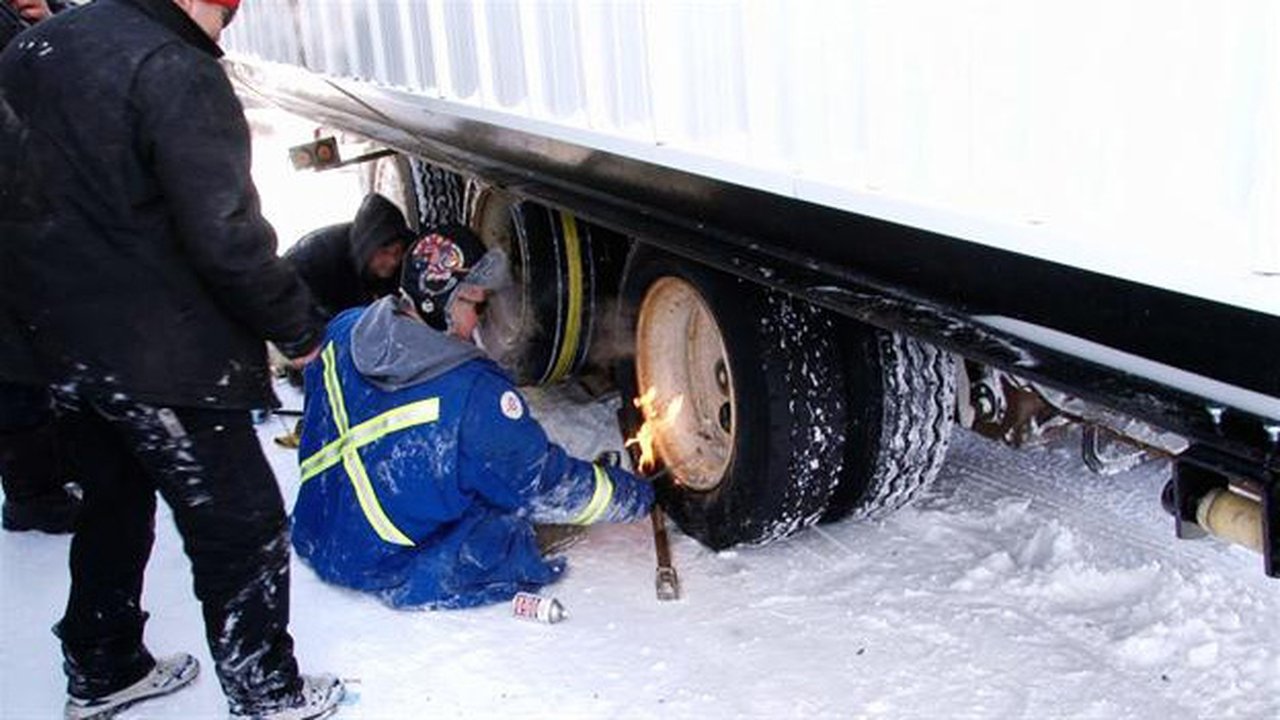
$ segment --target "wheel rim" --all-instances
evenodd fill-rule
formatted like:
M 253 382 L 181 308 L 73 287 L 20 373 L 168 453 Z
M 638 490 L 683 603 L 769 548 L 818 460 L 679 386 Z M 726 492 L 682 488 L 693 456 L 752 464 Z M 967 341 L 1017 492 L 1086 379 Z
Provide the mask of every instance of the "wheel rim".
M 637 325 L 636 369 L 640 392 L 655 388 L 654 408 L 660 413 L 678 396 L 684 397 L 682 410 L 673 420 L 657 429 L 655 449 L 679 484 L 694 490 L 705 491 L 716 488 L 726 475 L 733 454 L 736 418 L 732 374 L 721 332 L 712 312 L 694 286 L 680 278 L 664 277 L 655 282 L 647 291 L 640 308 Z
M 506 363 L 519 344 L 530 310 L 524 303 L 524 294 L 520 288 L 524 281 L 523 260 L 519 250 L 512 212 L 514 198 L 495 189 L 488 189 L 478 202 L 473 226 L 485 245 L 502 249 L 509 257 L 512 276 L 512 284 L 494 294 L 485 321 L 481 327 L 481 335 L 488 353 L 501 363 Z

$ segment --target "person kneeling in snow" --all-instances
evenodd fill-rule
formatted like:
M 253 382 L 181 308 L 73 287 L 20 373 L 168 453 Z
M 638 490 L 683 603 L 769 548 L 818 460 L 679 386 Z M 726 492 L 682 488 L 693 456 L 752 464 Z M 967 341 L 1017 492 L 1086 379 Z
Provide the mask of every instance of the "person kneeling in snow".
M 464 226 L 443 226 L 427 232 L 412 248 L 402 270 L 399 294 L 338 315 L 327 328 L 321 358 L 305 370 L 305 409 L 300 453 L 301 485 L 293 516 L 293 545 L 323 580 L 375 594 L 394 607 L 460 608 L 501 601 L 557 580 L 565 568 L 563 558 L 543 558 L 535 538 L 534 523 L 626 522 L 645 516 L 653 502 L 652 487 L 624 470 L 574 459 L 548 438 L 505 373 L 471 341 L 489 293 L 507 282 L 506 258 L 499 249 L 489 250 Z

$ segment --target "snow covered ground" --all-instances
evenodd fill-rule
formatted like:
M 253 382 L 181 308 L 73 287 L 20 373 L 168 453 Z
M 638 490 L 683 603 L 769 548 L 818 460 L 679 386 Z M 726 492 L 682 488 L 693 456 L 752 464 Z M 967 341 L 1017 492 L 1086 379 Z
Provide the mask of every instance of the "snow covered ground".
M 571 617 L 554 627 L 513 619 L 506 605 L 455 612 L 396 612 L 367 597 L 321 584 L 306 566 L 294 565 L 292 629 L 304 670 L 334 672 L 348 679 L 352 697 L 339 717 L 400 719 L 424 717 L 709 718 L 1280 718 L 1280 582 L 1264 578 L 1257 555 L 1211 541 L 1177 542 L 1157 499 L 1169 467 L 1154 463 L 1105 479 L 1083 470 L 1070 444 L 1019 452 L 959 432 L 937 483 L 920 502 L 883 522 L 825 525 L 771 546 L 712 553 L 676 532 L 672 548 L 686 596 L 671 604 L 654 600 L 653 548 L 649 524 L 596 527 L 568 551 L 571 573 L 547 592 L 561 600 Z M 66 601 L 68 538 L 0 532 L 0 718 L 53 718 L 60 714 L 64 687 L 56 641 L 49 631 Z M 147 641 L 155 653 L 191 650 L 205 667 L 193 688 L 124 713 L 123 718 L 224 718 L 225 708 L 204 643 L 189 570 L 167 509 L 162 505 L 157 544 L 146 577 Z M 352 175 L 296 175 L 283 166 L 283 147 L 308 138 L 296 125 L 260 136 L 258 178 L 266 210 L 286 243 L 318 225 L 349 219 L 359 198 L 348 190 Z M 619 444 L 611 402 L 593 402 L 572 385 L 532 397 L 538 417 L 572 452 L 586 457 Z M 287 427 L 272 418 L 259 431 L 289 503 L 297 486 L 296 456 L 269 441 Z
M 340 717 L 808 718 L 921 717 L 1036 718 L 1277 718 L 1280 710 L 1280 585 L 1262 575 L 1258 556 L 1211 541 L 1173 542 L 1169 520 L 1154 502 L 1168 467 L 1158 462 L 1106 479 L 1087 473 L 1067 446 L 1018 452 L 961 432 L 936 485 L 920 503 L 881 523 L 825 525 L 775 545 L 713 553 L 676 532 L 673 551 L 686 596 L 663 604 L 653 597 L 653 546 L 648 523 L 596 527 L 568 551 L 571 573 L 549 590 L 568 610 L 570 619 L 553 627 L 511 618 L 507 605 L 453 612 L 398 612 L 354 593 L 321 584 L 310 570 L 295 562 L 293 630 L 304 669 L 333 671 L 350 680 L 353 697 Z M 48 629 L 59 617 L 67 586 L 65 537 L 6 533 L 0 536 L 0 718 L 49 718 L 59 713 L 63 690 L 56 644 Z M 148 642 L 155 652 L 194 651 L 207 669 L 193 689 L 125 713 L 126 718 L 205 718 L 226 714 L 204 645 L 186 559 L 165 508 L 147 582 Z M 585 456 L 618 443 L 611 402 L 592 402 L 570 387 L 533 397 L 538 416 L 572 451 Z M 260 427 L 265 449 L 291 501 L 297 482 L 296 457 L 268 440 L 286 427 L 274 418 Z

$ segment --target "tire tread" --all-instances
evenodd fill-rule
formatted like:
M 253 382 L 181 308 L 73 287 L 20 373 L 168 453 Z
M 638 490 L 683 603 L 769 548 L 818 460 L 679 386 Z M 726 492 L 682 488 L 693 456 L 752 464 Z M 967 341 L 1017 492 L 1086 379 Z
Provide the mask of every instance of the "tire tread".
M 881 518 L 911 502 L 935 479 L 945 457 L 953 424 L 956 364 L 955 357 L 936 347 L 897 333 L 880 333 L 879 346 L 885 382 L 879 445 L 880 450 L 866 479 L 866 489 L 858 505 L 848 516 L 859 520 Z

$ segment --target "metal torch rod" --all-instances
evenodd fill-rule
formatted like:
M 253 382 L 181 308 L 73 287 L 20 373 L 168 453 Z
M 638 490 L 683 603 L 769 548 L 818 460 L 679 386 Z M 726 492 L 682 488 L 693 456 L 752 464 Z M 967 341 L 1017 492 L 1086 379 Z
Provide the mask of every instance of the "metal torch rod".
M 661 601 L 678 599 L 680 593 L 679 580 L 671 560 L 669 541 L 663 512 L 655 501 L 650 514 L 655 545 L 656 562 L 655 587 L 657 599 Z M 625 405 L 617 413 L 619 426 L 623 438 L 631 437 L 639 427 L 641 422 L 636 410 Z M 664 467 L 651 475 L 644 477 L 646 481 L 653 483 L 667 474 L 670 470 Z M 633 467 L 639 468 L 637 452 L 632 448 L 626 448 L 631 457 Z M 621 376 L 625 378 L 631 376 L 629 371 Z
M 653 530 L 656 560 L 655 587 L 657 599 L 661 601 L 676 600 L 680 595 L 679 579 L 671 559 L 669 539 L 665 521 L 665 514 L 655 502 L 650 514 Z M 646 479 L 652 482 L 669 472 L 665 468 Z
M 655 506 L 650 513 L 653 528 L 657 565 L 659 569 L 672 568 L 669 541 L 665 523 L 665 515 L 659 507 Z

